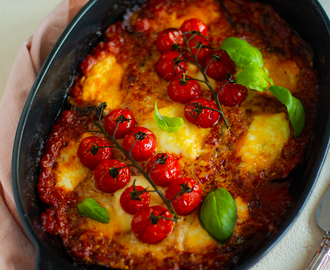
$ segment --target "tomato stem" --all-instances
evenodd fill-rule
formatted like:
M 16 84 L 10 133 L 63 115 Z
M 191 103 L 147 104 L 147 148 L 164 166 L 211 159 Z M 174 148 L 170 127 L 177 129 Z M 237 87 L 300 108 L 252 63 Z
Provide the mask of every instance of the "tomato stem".
M 170 199 L 170 202 L 172 202 L 177 196 L 179 201 L 181 196 L 182 195 L 186 193 L 191 193 L 197 184 L 197 180 L 196 182 L 192 188 L 191 188 L 185 183 L 181 184 L 181 189 L 177 194 L 173 196 L 174 197 Z
M 206 106 L 202 106 L 202 104 L 200 103 L 191 103 L 186 105 L 190 106 L 188 105 L 193 105 L 196 107 L 188 114 L 194 118 L 196 118 L 201 114 L 203 109 L 208 109 L 216 112 L 221 113 L 220 111 Z M 193 115 L 194 112 L 196 112 L 196 115 Z
M 108 138 L 116 145 L 119 150 L 123 152 L 132 163 L 137 170 L 143 175 L 162 199 L 175 219 L 174 221 L 177 222 L 177 221 L 179 217 L 173 207 L 171 203 L 165 196 L 153 181 L 148 173 L 145 172 L 133 158 L 130 153 L 125 150 L 117 141 L 114 137 L 115 136 L 110 136 L 101 125 L 100 122 L 100 118 L 98 123 L 94 121 L 92 122 L 100 129 L 98 130 L 92 130 L 88 132 L 98 132 L 103 134 Z M 138 137 L 136 140 L 137 141 Z M 131 148 L 130 151 L 132 150 Z
M 177 59 L 179 60 L 174 64 L 178 64 L 181 62 L 185 62 L 193 64 L 198 67 L 204 78 L 204 82 L 208 87 L 212 95 L 216 102 L 216 104 L 219 110 L 218 112 L 219 112 L 228 130 L 230 126 L 225 116 L 221 105 L 219 101 L 218 96 L 215 92 L 206 74 L 206 71 L 210 64 L 214 59 L 212 56 L 212 58 L 205 69 L 203 69 L 198 61 L 197 56 L 199 49 L 196 54 L 196 55 L 193 54 L 189 45 L 189 41 L 193 39 L 198 34 L 194 33 L 193 34 L 188 40 L 184 32 L 184 39 L 186 46 L 186 48 L 181 48 L 187 50 L 194 60 L 194 62 L 189 61 L 185 59 L 181 60 Z M 203 46 L 200 42 L 198 48 L 204 47 Z M 201 81 L 199 80 L 195 79 L 197 80 L 195 81 Z
M 116 147 L 115 145 L 107 146 L 98 146 L 98 144 L 93 144 L 91 145 L 91 149 L 90 151 L 94 156 L 97 155 L 99 149 L 104 148 L 111 148 Z M 85 131 L 88 132 L 90 131 Z
M 156 164 L 158 164 L 158 163 L 162 165 L 165 165 L 167 158 L 167 154 L 166 153 L 162 154 L 159 158 L 157 154 L 157 159 L 152 166 L 149 171 L 148 173 L 149 177 L 151 172 L 152 171 Z

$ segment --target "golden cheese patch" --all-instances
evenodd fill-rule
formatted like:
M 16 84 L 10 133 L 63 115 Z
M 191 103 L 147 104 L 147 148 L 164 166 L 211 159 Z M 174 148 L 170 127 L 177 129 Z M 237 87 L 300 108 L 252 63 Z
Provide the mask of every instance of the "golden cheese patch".
M 242 197 L 238 196 L 240 197 L 235 198 L 235 202 L 237 210 L 237 222 L 238 224 L 242 223 L 249 218 L 249 209 L 248 204 L 244 201 Z
M 156 137 L 158 142 L 157 151 L 170 153 L 181 154 L 188 158 L 195 158 L 206 151 L 204 148 L 204 143 L 205 139 L 209 133 L 211 129 L 206 129 L 200 128 L 186 120 L 184 116 L 184 105 L 179 103 L 173 103 L 165 107 L 159 109 L 160 114 L 170 117 L 179 117 L 183 118 L 184 122 L 183 127 L 175 133 L 169 133 L 159 128 L 154 118 L 154 111 L 150 112 L 145 115 L 140 125 L 149 129 L 154 133 Z
M 124 72 L 123 67 L 117 63 L 115 56 L 109 55 L 101 61 L 94 65 L 88 73 L 85 80 L 83 84 L 82 93 L 82 100 L 92 105 L 98 105 L 99 103 L 106 102 L 108 106 L 107 107 L 108 110 L 116 108 L 120 105 L 124 97 L 124 95 L 121 89 L 121 83 Z
M 181 26 L 185 20 L 196 18 L 200 19 L 203 22 L 208 25 L 209 24 L 216 22 L 220 19 L 220 15 L 217 9 L 212 5 L 205 5 L 204 7 L 204 11 L 200 13 L 200 8 L 195 6 L 186 6 L 187 12 L 184 13 L 187 15 L 182 16 L 181 12 L 179 15 L 175 10 L 171 15 L 170 15 L 168 28 L 175 28 L 180 29 Z
M 264 168 L 269 168 L 274 160 L 276 160 L 281 154 L 284 144 L 288 141 L 290 134 L 290 126 L 285 113 L 256 115 L 248 131 L 241 147 L 239 150 L 239 154 L 242 158 L 242 162 L 241 166 L 248 171 L 261 170 Z
M 89 169 L 81 163 L 77 154 L 77 150 L 79 146 L 80 141 L 70 141 L 66 147 L 61 150 L 60 156 L 57 163 L 58 165 L 54 171 L 55 176 L 56 180 L 56 186 L 64 189 L 67 191 L 73 191 L 79 183 L 85 179 L 88 175 Z
M 300 70 L 296 63 L 297 62 L 295 62 L 291 60 L 280 60 L 276 55 L 272 55 L 272 57 L 268 58 L 264 58 L 264 66 L 269 72 L 269 78 L 273 78 L 274 84 L 286 88 L 292 92 L 297 89 L 297 85 L 299 78 Z

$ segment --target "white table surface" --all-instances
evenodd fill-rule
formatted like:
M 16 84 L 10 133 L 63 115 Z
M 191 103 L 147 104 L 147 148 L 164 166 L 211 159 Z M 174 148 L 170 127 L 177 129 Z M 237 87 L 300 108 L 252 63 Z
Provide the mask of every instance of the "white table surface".
M 250 270 L 303 270 L 319 246 L 321 240 L 324 232 L 315 224 L 315 214 L 322 197 L 330 183 L 330 158 L 329 154 L 314 190 L 309 200 L 301 214 L 286 234 L 274 248 Z M 7 83 L 16 56 L 20 48 L 21 44 L 31 36 L 40 22 L 47 14 L 59 4 L 63 0 L 0 0 L 0 101 Z M 330 0 L 319 0 L 319 1 L 330 18 Z M 326 269 L 330 269 L 329 264 Z

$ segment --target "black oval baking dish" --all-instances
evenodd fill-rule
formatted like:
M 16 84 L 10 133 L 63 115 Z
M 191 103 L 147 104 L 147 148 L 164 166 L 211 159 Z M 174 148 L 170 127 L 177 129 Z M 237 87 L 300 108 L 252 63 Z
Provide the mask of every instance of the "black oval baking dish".
M 36 186 L 39 169 L 38 163 L 43 146 L 47 137 L 51 130 L 54 120 L 65 104 L 67 90 L 72 82 L 74 71 L 89 49 L 96 45 L 103 30 L 108 26 L 121 19 L 128 8 L 140 3 L 139 1 L 91 0 L 75 17 L 58 40 L 41 69 L 33 85 L 26 102 L 19 122 L 15 139 L 12 160 L 12 182 L 16 205 L 25 230 L 37 249 L 36 269 L 110 269 L 99 266 L 79 266 L 75 265 L 63 246 L 60 239 L 49 235 L 43 229 L 39 218 L 45 207 L 39 197 Z M 292 27 L 302 38 L 310 44 L 314 52 L 314 66 L 319 75 L 319 90 L 320 102 L 314 138 L 310 146 L 310 150 L 303 165 L 295 173 L 292 180 L 291 193 L 295 201 L 295 205 L 285 221 L 281 223 L 276 233 L 271 235 L 258 246 L 247 246 L 245 250 L 249 250 L 237 263 L 236 269 L 246 269 L 252 266 L 266 254 L 277 242 L 281 238 L 298 216 L 312 191 L 322 167 L 329 146 L 330 124 L 330 24 L 329 20 L 319 3 L 315 0 L 263 0 L 258 2 L 271 4 L 275 9 Z

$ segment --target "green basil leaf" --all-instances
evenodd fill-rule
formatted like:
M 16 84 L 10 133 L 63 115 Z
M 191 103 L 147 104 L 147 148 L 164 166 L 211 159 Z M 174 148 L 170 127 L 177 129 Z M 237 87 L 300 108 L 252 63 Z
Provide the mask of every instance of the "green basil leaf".
M 157 124 L 159 128 L 170 133 L 173 133 L 177 131 L 182 128 L 183 124 L 183 118 L 179 117 L 169 117 L 161 115 L 158 110 L 157 105 L 157 100 L 155 104 L 154 115 L 155 119 Z
M 235 63 L 239 67 L 243 68 L 252 62 L 257 64 L 260 68 L 262 67 L 264 63 L 262 55 L 260 51 L 256 48 L 252 46 L 247 42 L 241 39 L 233 37 L 228 37 L 230 38 L 226 38 L 220 47 L 223 50 L 227 52 L 230 57 Z
M 216 240 L 222 244 L 226 243 L 233 233 L 236 224 L 237 212 L 235 201 L 228 191 L 221 188 L 216 189 L 216 190 L 209 192 L 205 198 L 201 207 L 200 216 L 201 223 L 205 230 Z
M 237 83 L 255 90 L 261 91 L 261 92 L 268 88 L 267 72 L 266 72 L 258 66 L 258 64 L 253 62 L 244 67 L 244 69 L 237 75 L 235 80 L 236 82 Z
M 110 220 L 109 215 L 106 209 L 102 207 L 97 203 L 95 199 L 91 198 L 88 198 L 84 200 L 79 204 L 78 205 L 78 209 L 81 216 L 90 218 L 98 221 L 104 223 L 109 223 Z
M 296 98 L 292 96 L 291 92 L 287 89 L 279 86 L 272 86 L 268 88 L 276 98 L 283 104 L 287 107 L 288 112 L 290 121 L 294 129 L 295 135 L 295 137 L 298 137 L 302 131 L 304 127 L 305 123 L 305 112 L 302 104 L 301 101 Z

